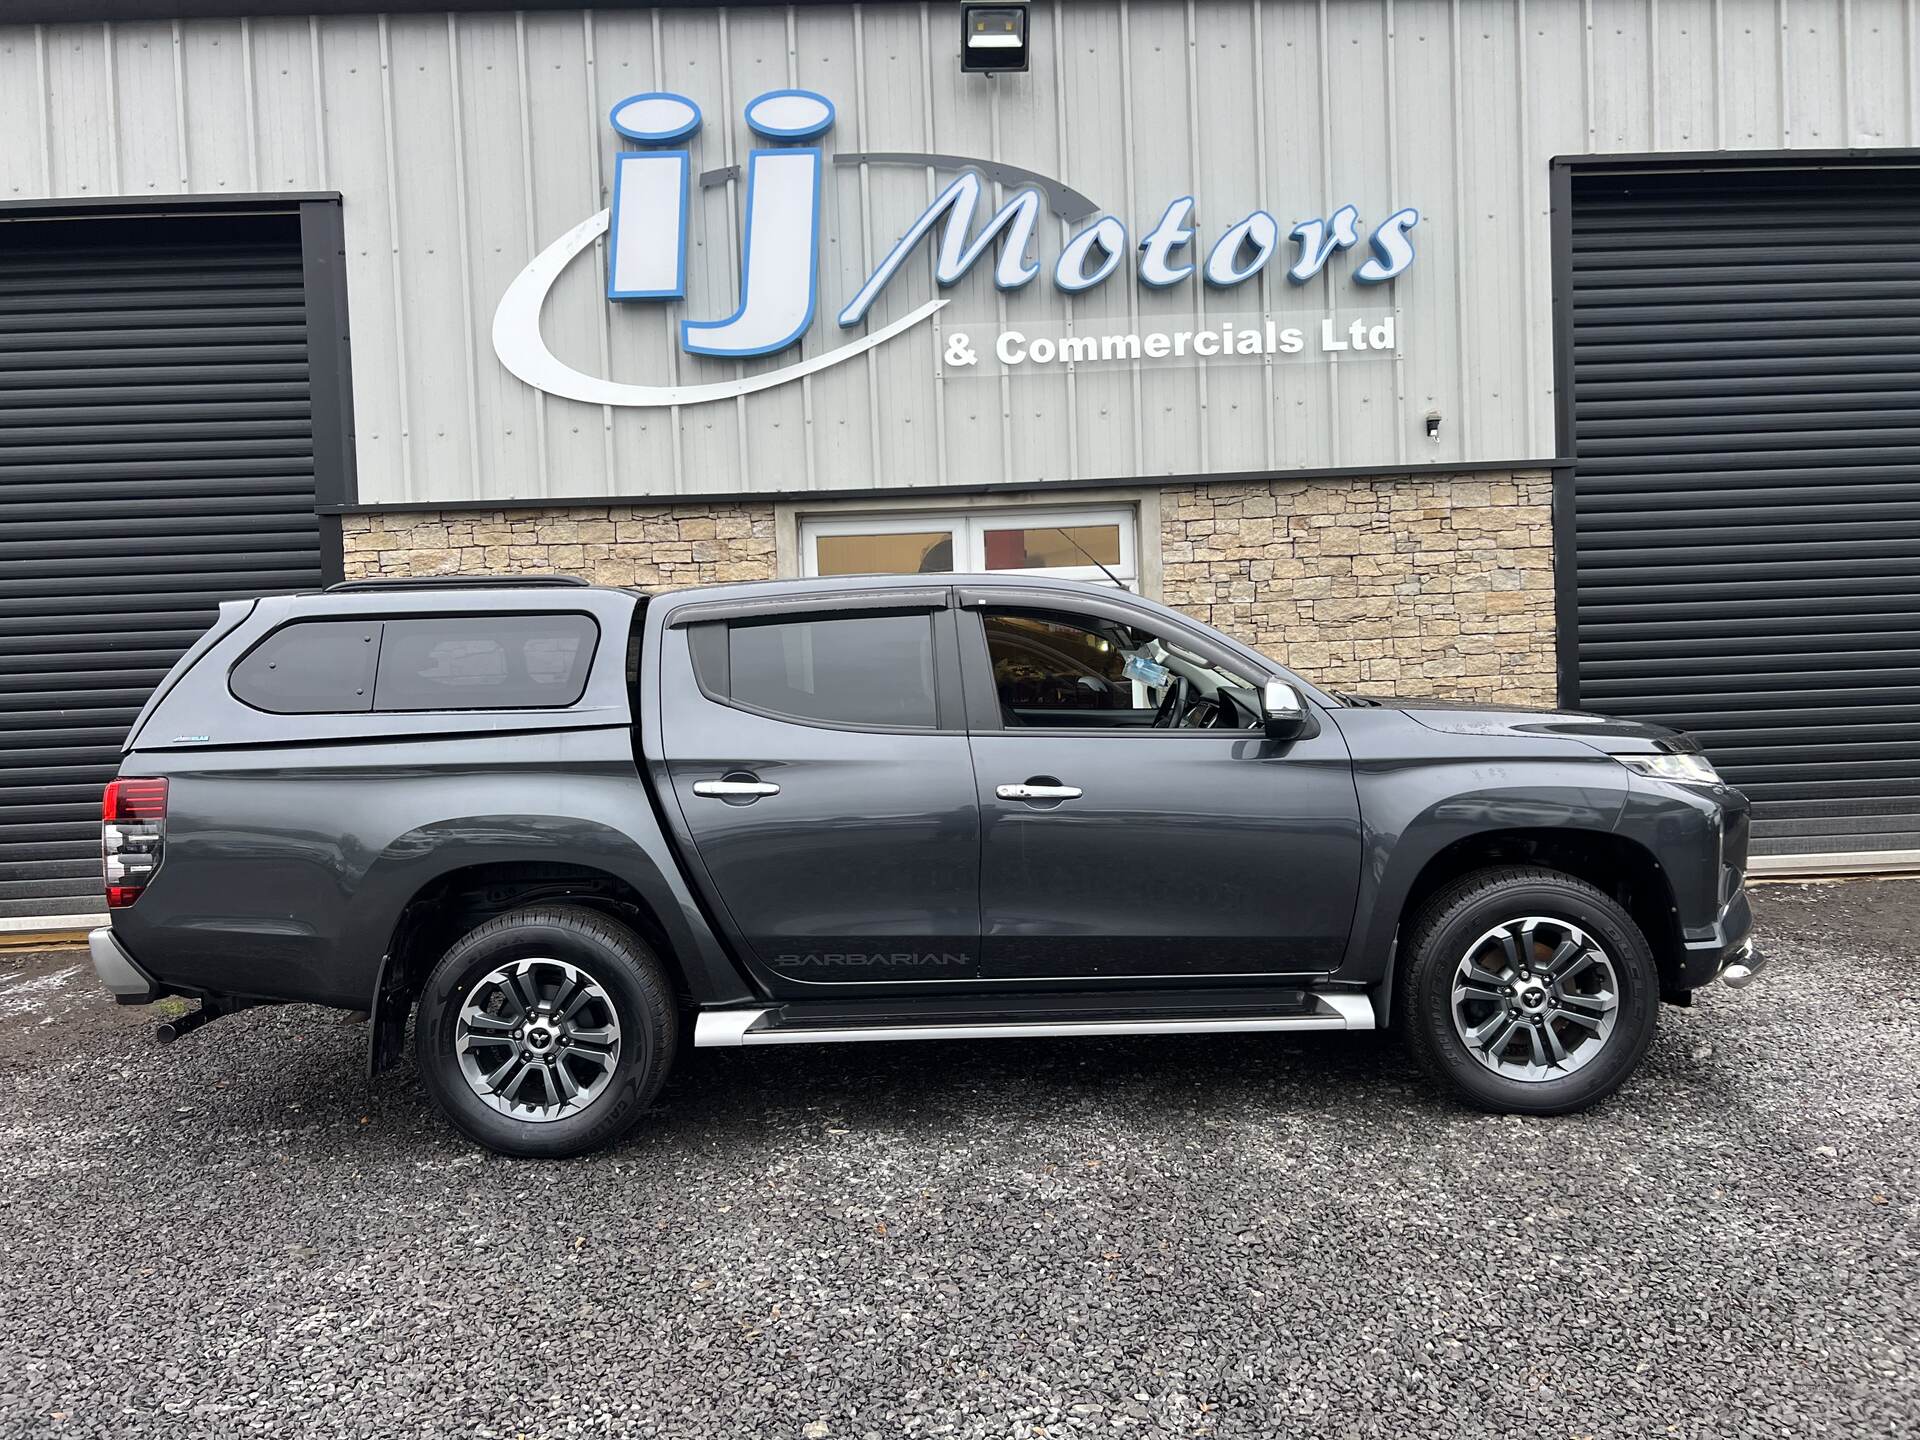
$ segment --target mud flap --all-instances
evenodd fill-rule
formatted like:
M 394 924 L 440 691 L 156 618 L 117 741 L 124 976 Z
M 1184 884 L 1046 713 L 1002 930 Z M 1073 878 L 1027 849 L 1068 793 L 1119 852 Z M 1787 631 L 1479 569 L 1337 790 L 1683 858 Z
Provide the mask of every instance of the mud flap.
M 407 1024 L 412 998 L 406 989 L 391 976 L 391 955 L 382 958 L 380 978 L 370 1012 L 367 1072 L 369 1078 L 373 1078 L 392 1066 L 404 1050 Z

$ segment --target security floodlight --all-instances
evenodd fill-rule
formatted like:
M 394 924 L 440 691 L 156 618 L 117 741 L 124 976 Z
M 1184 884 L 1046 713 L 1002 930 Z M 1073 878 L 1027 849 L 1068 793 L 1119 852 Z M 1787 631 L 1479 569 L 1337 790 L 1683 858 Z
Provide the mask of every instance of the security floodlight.
M 1021 4 L 964 4 L 960 6 L 962 20 L 961 65 L 963 72 L 981 73 L 1024 72 L 1028 69 L 1028 5 Z

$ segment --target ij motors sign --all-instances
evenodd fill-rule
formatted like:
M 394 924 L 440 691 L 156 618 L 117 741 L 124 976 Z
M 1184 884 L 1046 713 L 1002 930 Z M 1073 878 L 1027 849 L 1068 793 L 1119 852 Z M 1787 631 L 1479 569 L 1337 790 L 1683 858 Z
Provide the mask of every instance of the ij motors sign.
M 1273 214 L 1258 208 L 1206 240 L 1197 225 L 1195 196 L 1175 197 L 1134 245 L 1123 220 L 1107 214 L 1060 182 L 1010 165 L 958 156 L 892 152 L 836 156 L 837 163 L 906 164 L 955 174 L 833 315 L 848 341 L 772 371 L 710 383 L 657 386 L 632 384 L 579 372 L 553 355 L 540 332 L 543 301 L 560 274 L 602 235 L 609 235 L 606 294 L 614 302 L 663 304 L 685 301 L 693 137 L 703 121 L 699 107 L 684 96 L 662 92 L 632 96 L 612 109 L 613 128 L 643 146 L 616 157 L 611 207 L 582 221 L 541 252 L 511 283 L 496 310 L 492 338 L 501 362 L 523 381 L 548 393 L 590 403 L 641 407 L 700 404 L 765 390 L 846 362 L 933 318 L 950 301 L 938 297 L 875 329 L 866 324 L 873 306 L 913 255 L 926 245 L 940 286 L 953 287 L 977 265 L 989 265 L 997 289 L 1015 295 L 1043 278 L 1069 296 L 1107 285 L 1125 268 L 1140 285 L 1162 289 L 1191 284 L 1229 293 L 1275 266 L 1296 286 L 1343 266 L 1356 287 L 1383 286 L 1413 265 L 1417 210 L 1400 208 L 1366 231 L 1354 205 L 1283 227 Z M 681 319 L 678 343 L 692 355 L 734 360 L 773 355 L 798 345 L 814 326 L 818 309 L 824 152 L 818 143 L 836 120 L 830 100 L 809 91 L 779 90 L 758 96 L 746 106 L 746 124 L 769 144 L 748 156 L 739 302 L 731 316 Z M 1191 327 L 1058 335 L 1012 322 L 994 334 L 949 333 L 942 359 L 947 367 L 999 366 L 1015 371 L 1069 363 L 1185 361 L 1199 363 L 1317 351 L 1393 349 L 1393 319 L 1324 320 L 1314 327 L 1284 327 L 1259 316 L 1216 317 Z M 1048 261 L 1035 244 L 1044 210 L 1086 220 Z M 995 180 L 1016 189 L 989 215 L 988 184 Z

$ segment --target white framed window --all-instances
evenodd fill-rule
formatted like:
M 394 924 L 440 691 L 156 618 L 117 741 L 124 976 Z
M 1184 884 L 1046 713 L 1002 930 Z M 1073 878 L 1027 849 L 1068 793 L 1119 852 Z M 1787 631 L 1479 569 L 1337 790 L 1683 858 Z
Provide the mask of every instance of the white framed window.
M 1042 509 L 1021 507 L 1002 510 L 930 511 L 803 518 L 799 527 L 802 575 L 994 573 L 1044 574 L 1139 589 L 1135 511 L 1128 507 Z

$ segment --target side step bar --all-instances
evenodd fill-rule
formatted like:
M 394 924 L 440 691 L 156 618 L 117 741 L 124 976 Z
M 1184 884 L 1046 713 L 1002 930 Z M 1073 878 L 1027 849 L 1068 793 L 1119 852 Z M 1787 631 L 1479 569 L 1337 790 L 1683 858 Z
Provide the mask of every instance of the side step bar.
M 1131 1019 L 1117 1016 L 1023 1022 L 965 1023 L 884 1024 L 836 1026 L 778 1024 L 779 1008 L 768 1006 L 702 1012 L 696 1019 L 694 1044 L 701 1049 L 774 1044 L 805 1044 L 886 1041 L 1074 1036 L 1373 1030 L 1376 1018 L 1370 998 L 1358 993 L 1325 993 L 1312 996 L 1316 1008 L 1312 1013 L 1260 1016 L 1195 1015 L 1188 1018 Z

